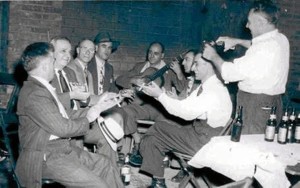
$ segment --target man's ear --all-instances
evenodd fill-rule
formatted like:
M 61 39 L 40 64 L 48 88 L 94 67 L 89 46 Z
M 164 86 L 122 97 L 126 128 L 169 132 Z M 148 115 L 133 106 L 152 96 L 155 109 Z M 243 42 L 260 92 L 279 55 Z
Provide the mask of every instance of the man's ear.
M 163 52 L 161 57 L 164 58 L 164 54 L 165 55 Z
M 79 48 L 81 47 L 77 47 L 76 50 L 77 56 L 79 53 Z
M 98 45 L 95 45 L 95 52 L 99 51 L 98 50 Z

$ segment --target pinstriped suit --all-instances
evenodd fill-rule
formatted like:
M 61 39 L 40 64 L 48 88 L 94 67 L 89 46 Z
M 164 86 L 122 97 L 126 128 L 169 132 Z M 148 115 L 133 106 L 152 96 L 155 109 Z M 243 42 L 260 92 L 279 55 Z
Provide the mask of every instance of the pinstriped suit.
M 89 122 L 85 116 L 86 110 L 67 110 L 69 119 L 63 118 L 59 111 L 56 101 L 49 91 L 40 82 L 30 76 L 24 83 L 19 95 L 18 108 L 17 112 L 20 124 L 19 131 L 20 146 L 21 150 L 17 163 L 16 172 L 22 185 L 27 187 L 34 188 L 41 187 L 41 182 L 42 174 L 52 178 L 61 183 L 68 186 L 88 187 L 103 186 L 110 185 L 110 187 L 122 187 L 122 183 L 119 179 L 119 172 L 111 166 L 109 160 L 104 157 L 96 156 L 84 151 L 79 148 L 70 146 L 70 141 L 66 140 L 50 141 L 49 140 L 51 134 L 55 135 L 61 138 L 65 138 L 84 135 L 89 129 Z M 87 179 L 90 178 L 89 183 L 85 183 L 81 186 L 79 177 L 83 177 L 87 172 L 88 176 Z M 61 173 L 69 170 L 74 170 L 74 173 Z M 56 164 L 56 160 L 62 161 L 62 165 Z M 87 167 L 90 165 L 98 167 L 94 169 Z M 82 160 L 88 161 L 84 166 Z M 52 146 L 57 141 L 57 147 Z M 43 162 L 46 153 L 47 159 Z M 68 177 L 68 182 L 63 180 Z M 51 173 L 51 169 L 56 169 Z M 81 176 L 78 172 L 82 172 Z

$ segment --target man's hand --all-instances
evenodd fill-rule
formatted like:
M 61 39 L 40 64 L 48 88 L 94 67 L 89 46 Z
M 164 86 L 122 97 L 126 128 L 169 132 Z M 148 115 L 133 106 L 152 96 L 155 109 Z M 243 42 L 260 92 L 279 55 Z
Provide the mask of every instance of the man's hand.
M 90 98 L 90 94 L 89 92 L 85 92 L 77 90 L 73 90 L 75 91 L 70 91 L 70 98 L 73 99 L 84 101 L 88 99 L 89 96 Z
M 172 86 L 172 91 L 166 91 L 166 94 L 170 97 L 175 99 L 179 99 L 179 96 L 178 96 L 175 88 L 173 87 Z
M 120 95 L 113 93 L 106 92 L 102 94 L 98 102 L 93 106 L 89 109 L 86 116 L 89 122 L 93 122 L 98 116 L 99 118 L 100 113 L 108 109 L 109 109 L 117 104 L 118 104 L 121 102 Z
M 142 91 L 146 94 L 155 98 L 157 98 L 165 91 L 159 87 L 155 82 L 150 82 L 148 85 L 142 86 Z
M 181 74 L 182 72 L 179 62 L 177 60 L 173 60 L 170 64 L 170 69 L 171 69 L 177 74 Z
M 136 86 L 140 86 L 144 84 L 145 83 L 145 79 L 140 77 L 133 77 L 132 79 L 131 77 L 130 83 Z
M 219 45 L 223 44 L 224 42 L 224 52 L 226 52 L 226 51 L 235 49 L 235 46 L 240 43 L 240 40 L 238 39 L 225 36 L 221 36 L 216 40 L 216 44 Z
M 130 100 L 134 100 L 134 95 L 135 93 L 133 89 L 123 89 L 122 91 L 121 89 L 119 93 L 120 95 L 123 99 L 125 98 L 129 98 Z

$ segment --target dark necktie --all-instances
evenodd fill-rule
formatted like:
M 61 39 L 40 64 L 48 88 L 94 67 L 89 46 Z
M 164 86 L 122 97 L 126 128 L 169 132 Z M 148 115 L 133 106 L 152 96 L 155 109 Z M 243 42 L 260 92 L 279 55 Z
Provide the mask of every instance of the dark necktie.
M 198 97 L 202 92 L 203 90 L 202 85 L 201 85 L 198 90 L 197 95 Z
M 63 93 L 68 92 L 70 92 L 68 85 L 63 75 L 61 70 L 58 71 L 59 76 L 59 80 L 61 85 L 62 91 Z M 71 102 L 71 108 L 73 108 L 75 104 L 73 100 L 69 101 Z
M 87 87 L 89 86 L 88 77 L 88 71 L 86 66 L 84 69 L 84 73 L 86 81 Z
M 59 79 L 62 90 L 63 93 L 68 92 L 70 91 L 67 83 L 64 77 L 63 76 L 62 71 L 60 70 L 58 71 L 59 77 Z

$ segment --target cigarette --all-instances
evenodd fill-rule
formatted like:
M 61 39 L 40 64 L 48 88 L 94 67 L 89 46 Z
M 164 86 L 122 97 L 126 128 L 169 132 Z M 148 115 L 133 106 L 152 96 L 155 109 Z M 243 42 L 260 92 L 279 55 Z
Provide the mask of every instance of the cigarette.
M 117 98 L 114 98 L 114 101 L 117 102 L 118 107 L 121 107 L 120 103 L 118 102 Z
M 145 87 L 145 83 L 143 83 L 138 89 L 138 91 L 142 91 L 143 87 L 144 85 Z

